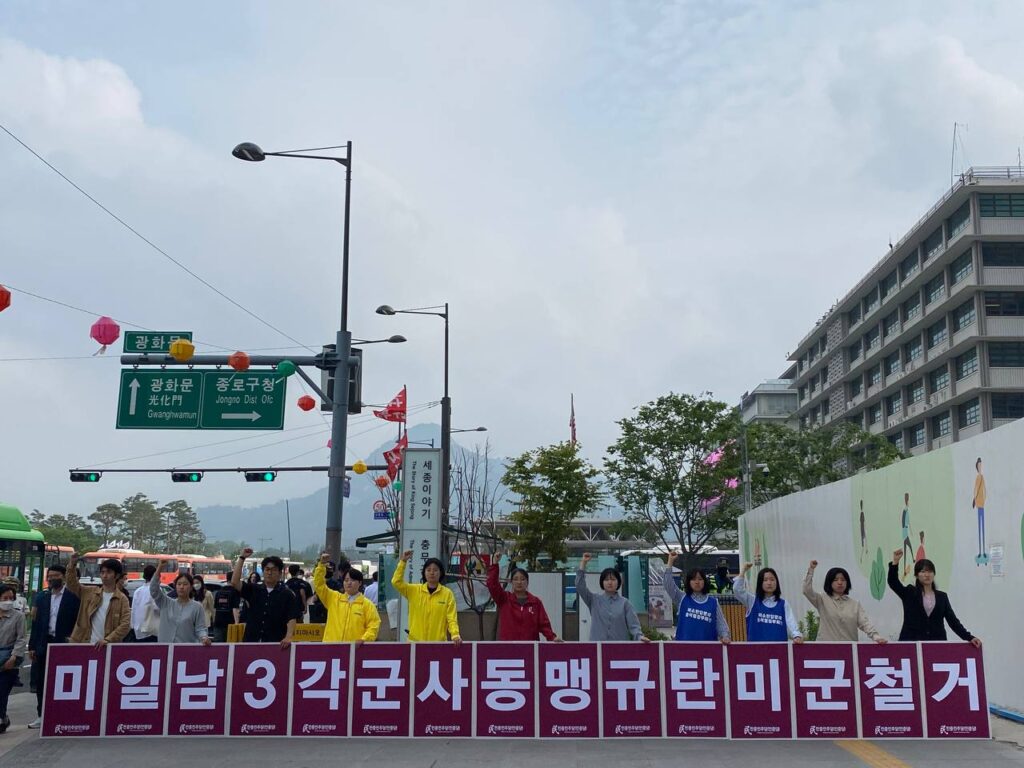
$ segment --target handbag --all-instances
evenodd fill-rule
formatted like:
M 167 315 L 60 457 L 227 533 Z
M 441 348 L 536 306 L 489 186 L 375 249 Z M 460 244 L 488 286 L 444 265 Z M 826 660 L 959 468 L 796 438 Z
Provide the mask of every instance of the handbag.
M 148 636 L 153 635 L 157 635 L 159 631 L 160 619 L 159 611 L 153 602 L 149 602 L 144 608 L 144 614 L 140 629 L 141 633 Z

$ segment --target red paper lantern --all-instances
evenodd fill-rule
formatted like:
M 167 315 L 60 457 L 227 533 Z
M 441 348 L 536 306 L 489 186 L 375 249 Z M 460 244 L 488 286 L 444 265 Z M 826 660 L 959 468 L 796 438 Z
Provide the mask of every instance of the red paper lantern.
M 388 486 L 390 481 L 386 475 L 380 475 L 375 478 L 375 483 L 378 488 L 383 489 Z
M 316 402 L 314 398 L 308 395 L 299 396 L 297 403 L 300 409 L 304 411 L 310 411 L 316 406 Z
M 91 326 L 90 337 L 96 341 L 101 345 L 100 353 L 105 352 L 107 346 L 118 340 L 120 333 L 120 326 L 111 318 L 106 316 L 102 316 Z
M 250 366 L 250 358 L 248 354 L 242 351 L 235 351 L 229 358 L 229 365 L 235 370 L 240 372 L 247 370 Z
M 0 313 L 11 305 L 11 292 L 2 285 L 0 285 Z

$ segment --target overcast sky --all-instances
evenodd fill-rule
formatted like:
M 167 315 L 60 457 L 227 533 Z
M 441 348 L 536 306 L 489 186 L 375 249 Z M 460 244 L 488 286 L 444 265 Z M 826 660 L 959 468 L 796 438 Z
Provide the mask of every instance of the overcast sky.
M 341 166 L 305 161 L 237 162 L 229 150 L 243 139 L 277 150 L 355 142 L 349 324 L 358 338 L 405 334 L 408 344 L 367 348 L 363 399 L 383 403 L 406 383 L 414 406 L 441 398 L 442 324 L 434 318 L 376 316 L 373 308 L 451 303 L 451 381 L 455 427 L 487 426 L 494 449 L 504 456 L 567 438 L 570 393 L 575 393 L 579 439 L 597 463 L 633 407 L 669 391 L 713 393 L 728 402 L 786 368 L 786 353 L 949 186 L 953 122 L 967 124 L 953 166 L 1016 164 L 1024 135 L 1024 62 L 1016 35 L 1024 20 L 1020 2 L 609 2 L 171 3 L 8 0 L 0 6 L 0 122 L 169 254 L 294 339 L 314 347 L 333 340 L 339 313 L 343 176 Z M 184 451 L 113 466 L 226 465 L 327 462 L 326 428 L 321 415 L 288 407 L 285 432 L 219 445 L 250 433 L 115 430 L 120 344 L 98 357 L 88 328 L 100 313 L 151 329 L 189 329 L 204 343 L 247 350 L 295 344 L 226 302 L 112 220 L 4 133 L 0 132 L 0 282 L 87 310 L 80 313 L 15 292 L 13 306 L 0 315 L 0 499 L 27 510 L 85 513 L 140 489 L 160 501 L 254 504 L 309 493 L 325 481 L 310 475 L 283 476 L 272 486 L 209 475 L 200 486 L 173 486 L 166 475 L 105 476 L 97 487 L 68 483 L 66 469 L 189 447 Z M 352 422 L 349 462 L 380 444 L 393 428 L 363 417 Z M 414 419 L 440 421 L 436 407 Z

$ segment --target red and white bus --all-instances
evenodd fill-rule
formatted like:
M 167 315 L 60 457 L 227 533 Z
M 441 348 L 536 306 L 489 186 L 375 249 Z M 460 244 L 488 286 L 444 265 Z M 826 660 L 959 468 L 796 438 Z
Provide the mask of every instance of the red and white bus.
M 87 553 L 80 558 L 80 575 L 83 580 L 99 580 L 99 564 L 108 559 L 116 559 L 121 561 L 127 579 L 143 579 L 143 569 L 148 565 L 157 566 L 161 559 L 167 560 L 160 575 L 161 583 L 172 583 L 179 570 L 179 565 L 175 556 L 159 554 L 147 554 L 140 550 L 128 549 L 106 549 Z
M 201 576 L 205 579 L 212 577 L 219 579 L 225 579 L 226 575 L 232 571 L 233 563 L 224 557 L 210 557 L 198 555 L 179 554 L 174 556 L 178 560 L 179 568 L 190 570 L 192 574 Z

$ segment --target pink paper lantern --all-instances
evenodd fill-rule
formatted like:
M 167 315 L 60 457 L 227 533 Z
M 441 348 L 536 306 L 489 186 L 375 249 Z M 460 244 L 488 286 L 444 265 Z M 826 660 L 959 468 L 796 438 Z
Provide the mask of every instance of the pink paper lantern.
M 107 346 L 116 341 L 120 335 L 120 327 L 111 317 L 103 316 L 91 325 L 90 337 L 96 341 L 101 345 L 100 354 L 106 351 Z

